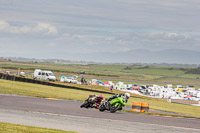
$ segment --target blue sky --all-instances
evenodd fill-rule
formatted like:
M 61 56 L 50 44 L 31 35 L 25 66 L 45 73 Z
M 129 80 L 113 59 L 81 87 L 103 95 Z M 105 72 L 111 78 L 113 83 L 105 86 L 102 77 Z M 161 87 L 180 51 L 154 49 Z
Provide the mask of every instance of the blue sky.
M 152 51 L 157 51 L 171 49 L 179 49 L 200 51 L 200 0 L 169 0 L 165 1 L 157 0 L 104 0 L 99 1 L 91 0 L 0 0 L 0 56 L 10 56 L 36 58 L 53 58 L 77 60 L 81 54 L 96 53 L 104 52 L 113 53 L 129 52 L 133 50 L 144 49 Z

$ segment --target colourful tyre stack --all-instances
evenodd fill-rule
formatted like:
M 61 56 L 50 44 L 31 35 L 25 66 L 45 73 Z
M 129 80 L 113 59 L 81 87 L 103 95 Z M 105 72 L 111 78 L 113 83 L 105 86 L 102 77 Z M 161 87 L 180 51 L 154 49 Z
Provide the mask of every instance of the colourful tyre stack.
M 140 112 L 148 112 L 149 108 L 149 104 L 147 103 L 141 103 L 141 108 Z
M 149 108 L 149 104 L 148 103 L 144 103 L 132 102 L 132 111 L 137 112 L 148 112 Z
M 132 103 L 132 111 L 136 112 L 140 112 L 141 108 L 141 103 L 133 102 Z

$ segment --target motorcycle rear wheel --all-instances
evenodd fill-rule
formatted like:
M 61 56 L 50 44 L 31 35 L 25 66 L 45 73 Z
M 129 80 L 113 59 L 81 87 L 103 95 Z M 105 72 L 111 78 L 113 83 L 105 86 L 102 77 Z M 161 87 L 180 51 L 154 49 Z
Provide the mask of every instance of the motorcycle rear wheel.
M 86 101 L 79 107 L 82 108 L 83 107 L 88 108 L 89 106 L 89 105 L 88 101 Z

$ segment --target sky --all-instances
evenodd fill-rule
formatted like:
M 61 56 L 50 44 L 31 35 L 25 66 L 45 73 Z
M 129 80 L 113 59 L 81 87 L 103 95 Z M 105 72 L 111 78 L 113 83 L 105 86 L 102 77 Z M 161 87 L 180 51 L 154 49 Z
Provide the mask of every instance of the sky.
M 93 0 L 0 0 L 0 56 L 13 57 L 42 58 L 48 59 L 48 58 L 72 60 L 84 60 L 84 58 L 79 58 L 83 55 L 91 54 L 93 55 L 101 53 L 125 54 L 135 50 L 161 51 L 170 49 L 185 50 L 200 52 L 200 0 L 169 0 L 165 1 L 157 0 L 103 0 L 99 1 Z M 102 58 L 106 58 L 106 54 L 102 54 Z

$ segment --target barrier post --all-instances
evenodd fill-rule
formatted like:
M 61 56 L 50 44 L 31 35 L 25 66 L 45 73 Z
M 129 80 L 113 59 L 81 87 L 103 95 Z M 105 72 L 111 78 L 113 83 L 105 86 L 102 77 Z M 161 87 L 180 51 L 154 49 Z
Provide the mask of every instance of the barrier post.
M 18 68 L 18 76 L 20 76 L 20 68 Z

